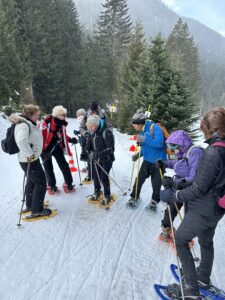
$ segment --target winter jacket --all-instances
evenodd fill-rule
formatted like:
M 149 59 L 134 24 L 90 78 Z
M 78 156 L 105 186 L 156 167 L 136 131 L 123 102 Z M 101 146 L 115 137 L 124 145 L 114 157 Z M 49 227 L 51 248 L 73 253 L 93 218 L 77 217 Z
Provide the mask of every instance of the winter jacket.
M 115 160 L 114 153 L 114 138 L 113 134 L 111 130 L 105 126 L 102 129 L 100 125 L 96 132 L 89 134 L 89 136 L 87 140 L 86 149 L 87 153 L 94 152 L 98 152 L 98 153 L 100 157 L 99 162 L 104 161 L 113 161 Z
M 65 120 L 61 120 L 53 117 L 52 115 L 48 115 L 39 126 L 42 132 L 43 140 L 43 151 L 51 151 L 58 142 L 60 146 L 64 151 L 64 153 L 70 156 L 72 156 L 72 154 L 68 144 L 70 142 L 70 138 L 67 134 L 66 131 L 66 127 L 68 124 Z
M 192 144 L 192 140 L 184 130 L 178 130 L 171 134 L 167 140 L 166 139 L 166 143 L 177 144 L 181 146 L 181 150 L 176 154 L 176 159 L 174 160 L 167 160 L 165 165 L 169 168 L 174 169 L 176 175 L 175 178 L 176 182 L 178 182 L 182 179 L 184 179 L 188 182 L 192 182 L 193 179 L 196 173 L 196 172 L 198 165 L 203 153 L 203 149 L 201 147 L 195 146 Z
M 103 113 L 102 109 L 99 106 L 99 115 L 101 124 L 101 128 L 106 127 L 111 129 L 112 131 L 113 129 L 112 125 L 111 123 L 107 116 Z M 83 135 L 84 136 L 86 132 L 88 132 L 86 125 L 88 117 L 91 115 L 91 111 L 89 108 L 86 114 L 83 118 L 80 124 L 79 130 L 81 135 Z
M 205 150 L 198 166 L 196 174 L 192 183 L 190 186 L 178 192 L 177 196 L 180 202 L 188 202 L 188 208 L 193 211 L 203 216 L 218 216 L 225 211 L 218 206 L 217 202 L 220 196 L 225 194 L 225 149 L 224 147 L 212 146 L 212 144 L 216 142 L 221 141 L 221 139 L 215 137 L 207 141 L 209 145 L 206 150 Z
M 28 119 L 24 117 L 14 114 L 10 116 L 10 121 L 14 124 L 16 124 L 15 129 L 14 135 L 16 143 L 19 149 L 18 158 L 19 162 L 27 162 L 27 158 L 35 154 L 35 160 L 37 160 L 41 154 L 43 146 L 43 140 L 42 136 L 41 131 L 37 126 L 37 124 Z
M 159 125 L 155 124 L 153 128 L 153 133 L 151 133 L 150 127 L 154 123 L 150 121 L 146 121 L 145 124 L 144 128 L 140 135 L 145 137 L 145 139 L 143 143 L 142 142 L 141 153 L 142 157 L 143 156 L 144 160 L 150 162 L 150 163 L 154 163 L 159 159 L 166 160 L 166 150 L 164 142 L 164 135 L 162 130 Z

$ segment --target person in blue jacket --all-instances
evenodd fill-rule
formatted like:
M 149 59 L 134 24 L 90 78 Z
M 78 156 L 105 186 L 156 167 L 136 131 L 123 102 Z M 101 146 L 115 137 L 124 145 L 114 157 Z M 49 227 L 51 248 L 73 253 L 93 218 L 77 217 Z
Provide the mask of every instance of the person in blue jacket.
M 160 126 L 152 121 L 147 120 L 146 115 L 139 109 L 132 118 L 132 122 L 133 128 L 140 134 L 137 137 L 137 144 L 140 145 L 140 153 L 141 154 L 137 153 L 132 156 L 132 160 L 136 161 L 143 156 L 143 160 L 138 176 L 138 183 L 137 178 L 134 184 L 130 199 L 128 202 L 128 206 L 135 206 L 140 196 L 141 189 L 146 179 L 151 176 L 151 180 L 153 192 L 151 197 L 150 204 L 145 208 L 155 211 L 157 205 L 160 200 L 161 177 L 159 169 L 155 163 L 159 160 L 166 160 L 166 150 L 164 140 L 165 140 L 163 132 Z

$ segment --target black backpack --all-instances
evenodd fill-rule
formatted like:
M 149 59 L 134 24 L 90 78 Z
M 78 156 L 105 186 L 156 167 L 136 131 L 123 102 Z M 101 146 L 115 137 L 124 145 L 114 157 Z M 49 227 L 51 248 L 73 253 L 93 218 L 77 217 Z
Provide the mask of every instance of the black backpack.
M 1 141 L 1 145 L 2 149 L 5 153 L 10 154 L 10 155 L 18 153 L 20 151 L 16 143 L 14 135 L 15 129 L 16 124 L 13 124 L 7 129 L 6 138 Z M 27 122 L 23 122 L 27 124 L 29 128 L 29 133 L 30 131 L 30 127 L 28 123 Z

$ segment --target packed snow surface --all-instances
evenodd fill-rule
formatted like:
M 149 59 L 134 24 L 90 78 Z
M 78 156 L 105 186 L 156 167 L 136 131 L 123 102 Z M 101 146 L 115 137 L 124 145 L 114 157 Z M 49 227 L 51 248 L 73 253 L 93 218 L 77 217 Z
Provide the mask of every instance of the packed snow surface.
M 0 299 L 5 300 L 116 300 L 151 300 L 158 299 L 153 288 L 154 283 L 168 284 L 174 281 L 169 270 L 169 265 L 176 262 L 175 250 L 167 244 L 159 240 L 160 226 L 165 206 L 161 203 L 156 214 L 147 212 L 144 207 L 150 202 L 152 189 L 150 179 L 146 180 L 141 193 L 142 200 L 139 207 L 133 210 L 126 207 L 126 203 L 129 198 L 129 187 L 132 167 L 131 156 L 129 148 L 134 142 L 129 140 L 128 136 L 115 131 L 116 149 L 116 157 L 111 174 L 124 191 L 128 192 L 126 197 L 111 180 L 111 189 L 117 196 L 117 200 L 109 211 L 88 204 L 86 197 L 93 192 L 93 185 L 80 186 L 78 173 L 73 173 L 74 181 L 76 185 L 76 194 L 65 194 L 62 188 L 63 176 L 55 164 L 55 171 L 57 178 L 57 184 L 61 192 L 58 196 L 50 196 L 46 194 L 46 200 L 50 200 L 50 208 L 56 208 L 60 211 L 56 217 L 46 220 L 42 220 L 30 223 L 22 223 L 22 227 L 18 229 L 17 225 L 21 206 L 23 173 L 17 160 L 17 155 L 10 156 L 0 151 L 0 206 L 1 210 L 0 227 Z M 213 283 L 220 287 L 225 288 L 224 278 L 225 274 L 224 264 L 225 250 L 224 244 L 225 236 L 225 217 L 218 225 L 215 237 L 215 259 L 212 278 Z M 9 122 L 0 116 L 0 139 L 4 138 Z M 78 123 L 73 119 L 69 119 L 69 134 L 72 135 L 73 129 L 77 129 Z M 194 249 L 199 256 L 199 248 L 196 240 Z M 81 147 L 77 144 L 78 157 Z M 84 168 L 84 163 L 80 161 L 80 168 Z M 73 146 L 74 160 L 76 150 Z M 177 219 L 174 226 L 180 223 Z

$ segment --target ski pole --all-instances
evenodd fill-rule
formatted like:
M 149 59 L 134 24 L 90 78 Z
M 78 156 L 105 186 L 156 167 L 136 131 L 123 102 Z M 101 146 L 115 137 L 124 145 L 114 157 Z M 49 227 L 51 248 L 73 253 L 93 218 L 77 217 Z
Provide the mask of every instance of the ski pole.
M 174 234 L 173 225 L 171 211 L 170 206 L 168 203 L 168 208 L 170 223 L 170 225 L 172 229 L 172 237 L 173 241 L 176 251 L 176 256 L 178 268 L 179 275 L 180 279 L 181 293 L 182 299 L 184 300 L 184 291 L 183 284 L 181 276 L 181 268 L 179 259 L 177 251 L 176 243 Z
M 78 185 L 82 186 L 83 185 L 81 181 L 81 177 L 79 163 L 78 158 L 76 145 L 74 143 L 75 150 L 76 158 L 78 169 L 79 176 L 80 182 L 80 184 Z
M 59 139 L 49 153 L 48 157 L 44 159 L 44 162 L 43 160 L 42 165 L 44 165 L 48 159 L 52 156 L 52 154 L 56 147 L 60 142 Z
M 133 179 L 134 169 L 136 161 L 133 162 L 131 177 L 130 180 L 129 190 L 128 188 L 129 192 L 131 189 L 131 187 Z M 135 155 L 137 152 L 137 146 L 135 149 Z
M 96 162 L 95 160 L 94 164 L 96 172 L 98 179 L 99 183 L 102 189 L 102 184 L 99 173 L 97 167 Z
M 127 195 L 127 192 L 124 192 L 124 191 L 117 183 L 104 169 L 99 163 L 96 159 L 95 162 L 101 169 L 112 181 L 120 190 L 123 194 L 123 196 Z
M 30 166 L 29 162 L 27 168 L 27 169 L 25 173 L 24 172 L 23 185 L 23 196 L 21 208 L 20 212 L 19 221 L 17 225 L 19 229 L 21 225 L 22 212 L 24 205 L 26 197 L 26 188 L 28 176 Z
M 138 160 L 138 164 L 137 175 L 136 180 L 135 195 L 135 201 L 137 201 L 137 197 L 138 189 L 139 178 L 140 164 L 140 159 L 141 155 L 140 157 L 141 151 L 141 150 L 140 148 Z
M 195 252 L 193 247 L 190 248 L 193 254 L 195 263 L 196 262 L 199 262 L 200 260 L 199 256 L 198 258 Z M 183 220 L 183 219 L 176 203 L 174 203 L 176 210 L 179 216 L 181 223 Z

